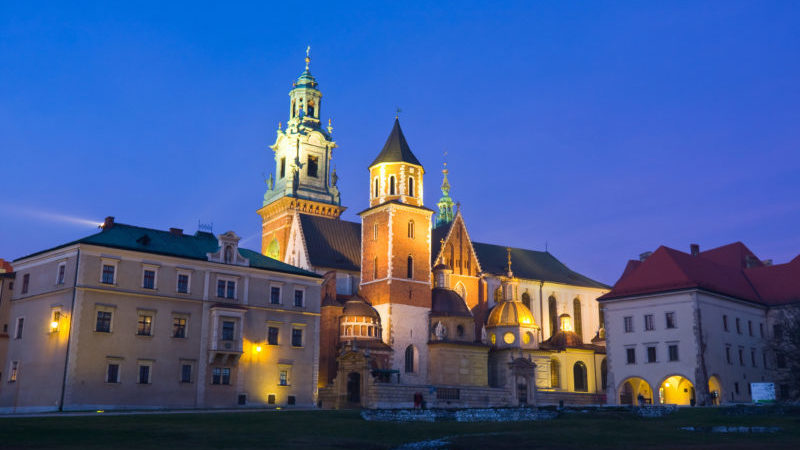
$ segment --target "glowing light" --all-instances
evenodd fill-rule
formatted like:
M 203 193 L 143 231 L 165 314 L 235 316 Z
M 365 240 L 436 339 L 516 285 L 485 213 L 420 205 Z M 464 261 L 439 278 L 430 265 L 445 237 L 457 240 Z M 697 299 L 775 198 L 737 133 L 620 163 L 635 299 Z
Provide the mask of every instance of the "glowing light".
M 262 351 L 262 347 L 260 346 L 256 346 L 255 349 L 256 352 L 260 352 Z
M 569 331 L 573 331 L 573 330 L 570 317 L 570 316 L 566 315 L 566 314 L 561 316 L 561 320 L 560 329 L 565 332 Z
M 97 410 L 96 413 L 100 414 L 104 413 L 104 410 Z
M 514 343 L 516 338 L 514 334 L 510 332 L 508 332 L 504 334 L 503 339 L 506 344 L 512 344 Z
M 670 383 L 666 382 L 668 383 L 665 383 L 665 387 L 669 388 L 670 387 Z
M 50 327 L 52 331 L 56 331 L 58 327 L 59 324 L 58 321 L 55 320 L 50 323 Z

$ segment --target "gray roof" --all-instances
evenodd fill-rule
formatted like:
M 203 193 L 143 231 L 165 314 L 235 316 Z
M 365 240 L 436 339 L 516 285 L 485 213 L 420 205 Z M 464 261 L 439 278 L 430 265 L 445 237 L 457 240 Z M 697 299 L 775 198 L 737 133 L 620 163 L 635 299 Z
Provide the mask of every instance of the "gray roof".
M 350 271 L 360 271 L 361 231 L 361 224 L 347 221 L 303 214 L 299 214 L 311 266 L 338 269 Z
M 548 252 L 511 248 L 512 270 L 515 276 L 520 278 L 538 280 L 587 287 L 606 289 L 610 287 L 573 271 Z M 507 270 L 507 246 L 473 242 L 473 247 L 484 272 L 503 276 Z
M 387 162 L 404 162 L 421 166 L 421 164 L 412 152 L 406 140 L 400 127 L 399 120 L 396 119 L 391 132 L 382 150 L 369 167 L 371 167 L 377 164 Z

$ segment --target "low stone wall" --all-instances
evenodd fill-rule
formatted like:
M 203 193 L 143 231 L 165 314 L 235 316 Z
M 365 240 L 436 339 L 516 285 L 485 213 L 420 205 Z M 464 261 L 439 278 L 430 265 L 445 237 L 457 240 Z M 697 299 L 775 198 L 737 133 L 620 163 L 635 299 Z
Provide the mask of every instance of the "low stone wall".
M 652 418 L 663 417 L 673 413 L 678 410 L 678 406 L 674 405 L 659 405 L 655 406 L 649 406 L 637 407 L 633 408 L 634 413 L 639 417 Z
M 604 394 L 577 393 L 550 391 L 536 391 L 535 395 L 536 405 L 559 405 L 562 400 L 565 405 L 606 405 L 606 398 Z
M 555 418 L 558 414 L 554 411 L 540 410 L 532 408 L 472 408 L 452 411 L 454 410 L 432 409 L 428 410 L 398 409 L 363 410 L 361 415 L 364 420 L 371 421 L 402 422 L 429 422 L 446 421 L 469 422 L 502 422 L 547 420 Z
M 427 408 L 466 408 L 511 406 L 511 401 L 508 390 L 500 388 L 457 386 L 404 385 L 376 383 L 368 387 L 368 395 L 364 402 L 364 407 L 374 409 L 407 408 L 414 408 L 413 398 L 415 393 L 421 393 L 426 403 Z M 458 399 L 438 399 L 436 392 L 442 389 L 458 389 Z

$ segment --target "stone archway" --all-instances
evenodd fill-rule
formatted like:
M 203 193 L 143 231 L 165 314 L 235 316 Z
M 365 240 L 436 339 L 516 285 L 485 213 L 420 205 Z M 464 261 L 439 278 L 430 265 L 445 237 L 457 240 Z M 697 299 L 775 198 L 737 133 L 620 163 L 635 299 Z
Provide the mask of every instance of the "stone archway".
M 619 387 L 618 392 L 619 404 L 624 405 L 629 405 L 634 406 L 639 405 L 640 402 L 644 404 L 652 404 L 653 400 L 653 392 L 651 386 L 645 379 L 638 377 L 631 377 L 624 380 Z
M 664 379 L 659 386 L 659 402 L 662 404 L 687 405 L 695 406 L 695 389 L 693 384 L 688 378 L 681 375 L 671 375 Z
M 712 405 L 718 406 L 721 402 L 723 397 L 721 381 L 717 375 L 714 375 L 709 378 L 708 387 L 709 397 Z

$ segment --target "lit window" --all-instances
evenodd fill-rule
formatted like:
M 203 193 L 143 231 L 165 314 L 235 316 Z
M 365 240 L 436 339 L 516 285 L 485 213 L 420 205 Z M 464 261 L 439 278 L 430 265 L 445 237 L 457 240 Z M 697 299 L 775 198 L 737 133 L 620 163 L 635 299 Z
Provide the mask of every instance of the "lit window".
M 19 363 L 18 361 L 12 361 L 10 364 L 9 376 L 8 381 L 11 382 L 16 382 L 18 377 Z
M 506 344 L 512 344 L 514 343 L 516 338 L 514 334 L 510 332 L 508 332 L 504 334 L 503 339 Z
M 144 315 L 140 314 L 138 318 L 137 331 L 137 335 L 142 336 L 152 336 L 152 315 Z
M 183 317 L 173 317 L 173 338 L 186 338 L 186 331 L 187 319 Z

